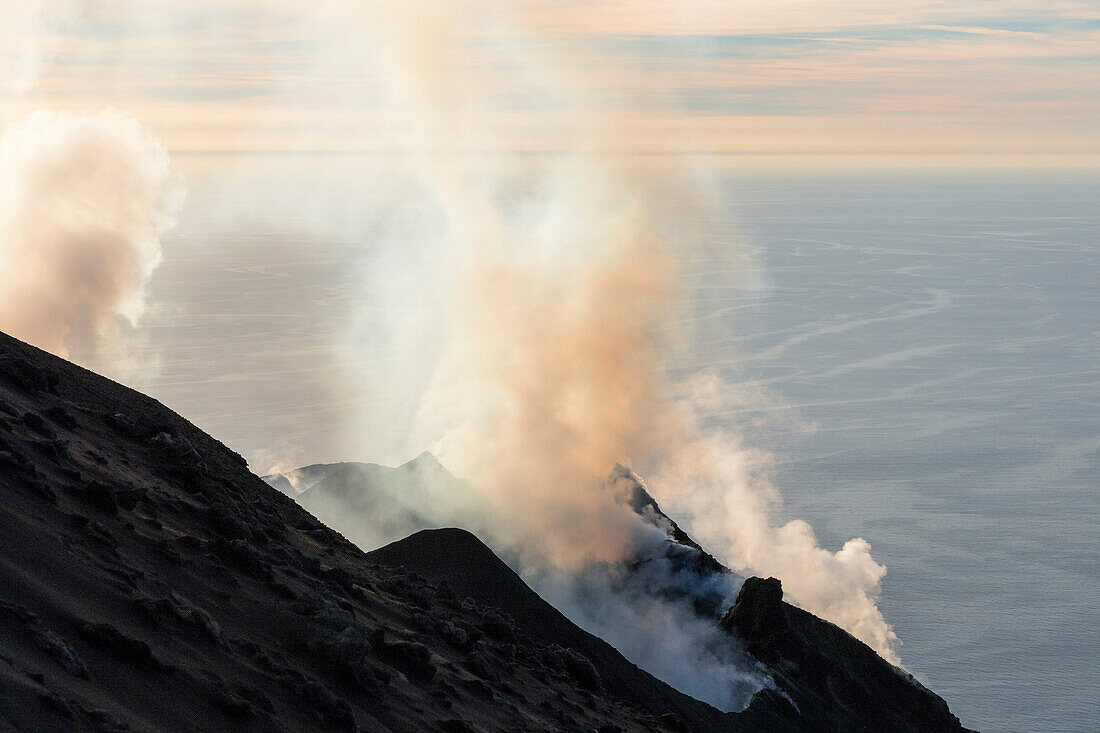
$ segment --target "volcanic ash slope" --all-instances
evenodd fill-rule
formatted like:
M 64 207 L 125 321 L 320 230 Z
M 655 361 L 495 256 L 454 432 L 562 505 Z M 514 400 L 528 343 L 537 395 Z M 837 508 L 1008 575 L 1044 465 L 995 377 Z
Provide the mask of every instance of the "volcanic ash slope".
M 423 533 L 370 557 L 249 471 L 241 457 L 148 397 L 0 334 L 0 710 L 0 729 L 34 731 L 132 730 L 293 731 L 805 730 L 809 721 L 778 695 L 760 695 L 745 713 L 726 714 L 680 693 L 630 664 L 609 646 L 573 625 L 544 602 L 473 536 L 455 529 Z M 847 635 L 818 648 L 817 620 L 777 600 L 775 588 L 768 584 L 740 600 L 724 621 L 764 663 L 803 683 L 839 686 L 872 698 L 881 691 L 875 682 L 854 687 L 851 674 L 879 674 Z M 813 729 L 834 729 L 864 709 L 839 710 L 832 693 L 821 687 L 812 714 L 828 711 Z M 921 709 L 939 730 L 954 720 L 929 692 Z M 893 703 L 904 712 L 915 698 L 905 690 Z M 806 676 L 804 666 L 822 664 L 825 677 Z

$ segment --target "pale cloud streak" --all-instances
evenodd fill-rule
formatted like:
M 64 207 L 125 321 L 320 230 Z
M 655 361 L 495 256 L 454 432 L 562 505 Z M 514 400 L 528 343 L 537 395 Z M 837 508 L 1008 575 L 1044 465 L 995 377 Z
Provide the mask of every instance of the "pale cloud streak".
M 711 0 L 531 1 L 509 5 L 520 21 L 507 28 L 479 26 L 481 0 L 456 0 L 447 7 L 465 44 L 460 53 L 473 89 L 492 90 L 495 115 L 485 120 L 504 149 L 545 152 L 567 148 L 577 136 L 558 109 L 570 102 L 547 95 L 515 59 L 535 43 L 540 57 L 584 80 L 586 103 L 600 105 L 622 130 L 615 143 L 646 154 L 693 151 L 795 154 L 1100 155 L 1100 12 L 1092 2 L 948 2 L 912 0 L 888 4 L 846 0 L 791 0 L 768 4 Z M 151 126 L 172 150 L 303 149 L 394 151 L 408 147 L 408 131 L 387 100 L 386 79 L 372 60 L 370 30 L 341 26 L 341 3 L 171 1 L 110 3 L 51 0 L 16 4 L 0 29 L 0 119 L 13 119 L 35 108 L 76 109 L 123 108 Z

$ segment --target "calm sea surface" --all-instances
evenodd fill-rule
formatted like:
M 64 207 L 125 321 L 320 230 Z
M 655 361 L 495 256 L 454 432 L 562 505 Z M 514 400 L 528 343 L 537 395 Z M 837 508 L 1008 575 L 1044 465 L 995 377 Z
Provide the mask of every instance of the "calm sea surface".
M 763 419 L 756 440 L 779 453 L 778 478 L 789 516 L 809 518 L 824 544 L 835 548 L 848 537 L 864 536 L 888 570 L 880 606 L 905 644 L 900 651 L 905 666 L 944 697 L 966 725 L 988 731 L 1087 731 L 1100 729 L 1100 240 L 1100 174 L 995 172 L 991 173 L 842 174 L 827 178 L 739 178 L 728 185 L 742 227 L 761 261 L 764 281 L 757 294 L 725 292 L 709 277 L 698 307 L 713 314 L 711 345 L 698 353 L 734 379 L 764 383 L 814 429 L 781 428 L 782 420 Z M 742 415 L 744 424 L 769 412 Z
M 693 305 L 685 317 L 694 345 L 676 364 L 677 371 L 714 370 L 736 385 L 766 392 L 770 399 L 718 418 L 742 427 L 751 443 L 774 452 L 786 517 L 808 519 L 826 547 L 862 535 L 888 570 L 880 605 L 902 640 L 902 664 L 946 699 L 965 725 L 987 731 L 1095 731 L 1100 725 L 1100 173 L 1001 171 L 851 171 L 826 174 L 747 173 L 729 176 L 722 186 L 726 213 L 707 233 L 712 246 L 686 258 Z M 357 220 L 358 203 L 333 179 L 311 187 L 280 178 L 276 160 L 253 188 L 244 173 L 228 184 L 202 170 L 189 175 L 190 200 L 150 290 L 156 307 L 145 325 L 162 371 L 142 386 L 250 458 L 255 468 L 341 459 L 395 462 L 397 454 L 364 455 L 332 438 L 347 418 L 333 371 L 347 368 L 331 345 L 356 336 L 348 305 L 361 297 L 362 263 L 381 219 Z M 362 360 L 362 383 L 392 367 L 382 349 Z M 390 194 L 384 184 L 356 194 L 365 206 L 385 210 Z M 754 264 L 731 269 L 730 242 L 747 246 Z M 371 399 L 381 417 L 401 399 L 380 387 Z

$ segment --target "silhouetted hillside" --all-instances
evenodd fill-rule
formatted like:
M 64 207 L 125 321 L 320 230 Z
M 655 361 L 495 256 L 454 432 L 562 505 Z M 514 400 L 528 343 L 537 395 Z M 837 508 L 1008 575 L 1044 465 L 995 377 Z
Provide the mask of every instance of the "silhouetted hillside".
M 494 612 L 459 600 L 420 576 L 371 563 L 356 547 L 250 473 L 240 457 L 151 399 L 0 334 L 0 624 L 0 729 L 40 731 L 121 730 L 356 730 L 364 731 L 562 729 L 654 729 L 654 717 L 609 695 L 556 647 L 498 634 Z
M 31 731 L 130 730 L 360 730 L 364 731 L 589 730 L 853 730 L 893 720 L 900 730 L 959 730 L 942 700 L 915 685 L 841 630 L 776 600 L 775 593 L 746 593 L 724 622 L 775 675 L 777 691 L 758 695 L 746 713 L 723 714 L 640 671 L 603 642 L 576 627 L 542 600 L 472 535 L 456 529 L 422 533 L 369 556 L 249 472 L 242 458 L 148 397 L 0 334 L 0 659 L 0 728 Z
M 446 582 L 458 597 L 466 597 L 501 610 L 511 633 L 525 634 L 537 643 L 566 649 L 581 655 L 580 665 L 590 661 L 601 687 L 608 693 L 656 716 L 667 715 L 669 722 L 678 721 L 693 730 L 720 730 L 736 727 L 729 715 L 683 695 L 637 668 L 607 643 L 578 627 L 529 588 L 521 578 L 476 537 L 460 528 L 423 531 L 369 553 L 369 559 L 391 567 L 404 567 L 437 583 Z

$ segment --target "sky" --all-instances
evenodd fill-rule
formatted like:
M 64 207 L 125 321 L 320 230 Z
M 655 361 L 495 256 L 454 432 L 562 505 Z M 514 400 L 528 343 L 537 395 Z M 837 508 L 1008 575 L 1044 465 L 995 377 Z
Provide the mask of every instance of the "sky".
M 887 3 L 852 0 L 790 0 L 766 3 L 719 0 L 524 0 L 502 3 L 464 0 L 419 5 L 457 31 L 451 42 L 461 45 L 461 72 L 476 88 L 493 90 L 484 124 L 491 133 L 495 151 L 533 153 L 569 150 L 579 140 L 570 105 L 594 105 L 619 134 L 598 144 L 641 155 L 715 154 L 847 160 L 915 156 L 937 164 L 1025 158 L 1038 165 L 1096 165 L 1100 153 L 1100 5 L 1086 0 L 942 2 L 938 0 L 903 0 Z M 0 0 L 0 124 L 16 120 L 35 109 L 98 110 L 109 106 L 130 113 L 162 140 L 170 152 L 340 151 L 401 152 L 413 146 L 376 51 L 370 23 L 352 22 L 338 1 L 183 0 Z M 570 76 L 577 97 L 564 97 L 540 77 L 546 71 Z M 458 135 L 449 153 L 481 153 L 483 136 Z M 526 63 L 533 51 L 542 61 L 540 69 Z

